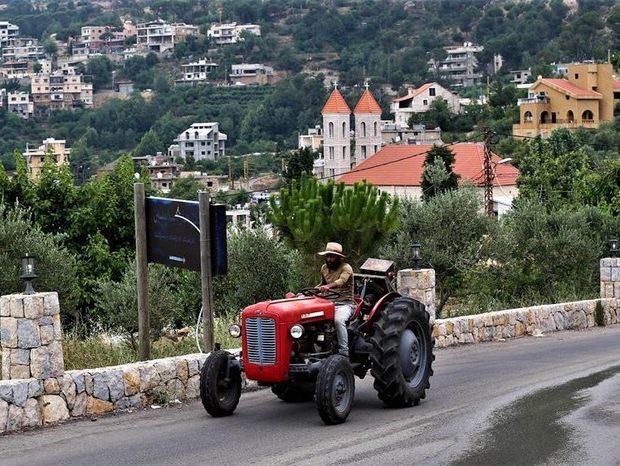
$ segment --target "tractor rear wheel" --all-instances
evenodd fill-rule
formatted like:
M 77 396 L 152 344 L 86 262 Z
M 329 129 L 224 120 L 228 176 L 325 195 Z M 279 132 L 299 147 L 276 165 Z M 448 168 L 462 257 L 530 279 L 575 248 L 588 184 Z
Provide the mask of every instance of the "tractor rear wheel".
M 379 397 L 387 406 L 400 408 L 419 404 L 420 399 L 425 398 L 425 390 L 430 387 L 429 379 L 432 375 L 433 343 L 428 313 L 420 302 L 409 298 L 400 297 L 388 304 L 374 325 L 371 340 L 373 347 L 371 355 L 371 373 L 375 380 L 374 385 Z
M 212 352 L 206 360 L 202 368 L 200 376 L 200 392 L 202 404 L 207 412 L 214 417 L 221 417 L 231 415 L 237 407 L 241 393 L 241 375 L 239 369 L 234 367 L 228 367 L 230 363 L 229 361 L 230 353 L 218 350 Z
M 287 383 L 286 382 L 272 386 L 271 390 L 282 401 L 294 403 L 311 401 L 314 397 L 314 384 L 309 382 L 307 383 Z
M 355 387 L 354 374 L 350 364 L 346 357 L 339 355 L 333 355 L 325 360 L 318 374 L 315 391 L 315 397 L 317 409 L 321 418 L 326 424 L 331 425 L 343 423 L 348 416 L 351 410 L 354 398 Z

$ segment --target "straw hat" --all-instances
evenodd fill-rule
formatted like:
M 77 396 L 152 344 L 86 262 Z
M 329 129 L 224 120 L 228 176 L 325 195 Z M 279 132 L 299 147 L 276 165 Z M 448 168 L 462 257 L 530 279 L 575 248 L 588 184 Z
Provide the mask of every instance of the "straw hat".
M 341 257 L 345 257 L 345 256 L 342 252 L 342 245 L 338 243 L 334 242 L 328 242 L 324 251 L 316 253 L 321 256 L 327 255 L 329 254 L 336 255 Z

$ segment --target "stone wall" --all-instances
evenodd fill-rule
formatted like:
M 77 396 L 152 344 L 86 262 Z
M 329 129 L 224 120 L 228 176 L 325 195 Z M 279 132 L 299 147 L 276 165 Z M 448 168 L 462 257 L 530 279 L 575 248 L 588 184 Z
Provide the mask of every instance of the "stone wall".
M 397 272 L 397 289 L 400 294 L 416 299 L 425 305 L 430 315 L 430 322 L 434 324 L 436 315 L 435 292 L 435 269 L 404 269 Z
M 620 258 L 603 258 L 600 262 L 600 294 L 601 298 L 613 298 L 620 299 Z
M 77 417 L 88 415 L 97 415 L 134 408 L 140 408 L 167 401 L 192 399 L 199 397 L 199 374 L 207 355 L 203 354 L 188 355 L 104 368 L 68 371 L 61 376 L 41 380 L 33 378 L 0 382 L 0 433 L 51 424 Z
M 617 299 L 612 298 L 528 307 L 446 319 L 437 319 L 432 333 L 436 340 L 436 346 L 440 348 L 462 344 L 498 341 L 528 335 L 538 335 L 550 332 L 591 328 L 597 325 L 595 315 L 596 306 L 599 301 L 602 306 L 605 325 L 615 324 L 620 322 Z
M 59 376 L 64 372 L 62 337 L 60 318 L 60 311 L 57 292 L 30 294 L 29 295 L 17 294 L 0 297 L 0 344 L 2 348 L 2 376 L 3 380 L 16 379 L 26 379 L 31 377 L 42 379 Z

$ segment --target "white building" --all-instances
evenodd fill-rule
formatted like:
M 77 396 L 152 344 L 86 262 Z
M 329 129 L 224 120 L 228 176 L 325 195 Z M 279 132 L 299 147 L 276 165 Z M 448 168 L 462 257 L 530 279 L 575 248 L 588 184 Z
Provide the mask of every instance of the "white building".
M 335 88 L 322 109 L 324 140 L 324 176 L 334 177 L 349 171 L 353 165 L 353 161 L 351 157 L 350 141 L 351 137 L 350 130 L 350 119 L 351 111 L 342 94 Z
M 431 59 L 428 63 L 430 66 L 430 70 L 436 72 L 441 76 L 452 81 L 455 85 L 465 87 L 479 84 L 482 76 L 481 73 L 477 72 L 478 62 L 475 55 L 483 50 L 483 46 L 476 45 L 467 41 L 461 46 L 444 47 L 447 57 L 443 60 L 438 60 Z
M 511 82 L 515 85 L 520 85 L 528 83 L 531 76 L 531 70 L 530 68 L 522 70 L 511 70 L 510 73 L 512 76 Z
M 234 44 L 244 39 L 241 36 L 242 32 L 245 32 L 253 34 L 257 36 L 261 36 L 261 29 L 259 25 L 249 24 L 238 25 L 237 23 L 228 23 L 211 26 L 206 35 L 217 45 Z
M 439 127 L 432 129 L 428 128 L 424 125 L 413 125 L 410 127 L 402 126 L 391 121 L 382 120 L 381 129 L 382 145 L 397 144 L 417 145 L 424 144 L 443 144 L 441 137 L 441 130 Z
M 307 130 L 307 134 L 299 134 L 298 139 L 298 149 L 309 148 L 313 151 L 319 151 L 323 143 L 323 136 L 321 126 L 318 125 L 314 128 L 310 128 Z
M 0 46 L 5 45 L 9 39 L 17 37 L 19 34 L 19 27 L 6 21 L 0 21 Z
M 18 114 L 21 118 L 27 119 L 31 117 L 33 113 L 34 109 L 34 105 L 30 98 L 30 94 L 26 92 L 9 92 L 7 95 L 7 111 Z
M 11 38 L 2 46 L 1 53 L 2 59 L 3 61 L 12 60 L 29 60 L 34 61 L 44 57 L 44 48 L 38 45 L 38 40 L 33 38 Z
M 449 108 L 452 113 L 459 113 L 461 108 L 458 94 L 445 88 L 436 82 L 425 84 L 416 89 L 408 89 L 407 95 L 393 99 L 391 106 L 391 113 L 394 114 L 395 124 L 404 127 L 408 127 L 408 122 L 411 116 L 416 113 L 423 113 L 428 111 L 433 101 L 438 98 L 443 98 L 447 103 Z
M 274 73 L 273 68 L 262 64 L 233 64 L 231 67 L 231 71 L 230 78 L 233 83 L 239 84 L 270 84 Z
M 179 81 L 182 82 L 206 82 L 208 79 L 208 75 L 218 67 L 218 64 L 205 59 L 201 59 L 187 64 L 181 65 L 183 76 Z
M 152 22 L 137 24 L 137 47 L 160 53 L 174 48 L 175 44 L 184 40 L 184 38 L 190 35 L 198 35 L 199 31 L 197 26 L 189 25 L 182 23 L 175 23 L 169 24 L 162 20 L 157 20 Z
M 169 148 L 169 153 L 180 156 L 184 158 L 190 156 L 197 160 L 216 160 L 225 156 L 225 143 L 227 139 L 227 135 L 219 131 L 219 124 L 215 122 L 207 123 L 195 123 L 189 128 L 178 136 L 174 141 L 176 144 Z M 178 144 L 178 148 L 174 147 Z

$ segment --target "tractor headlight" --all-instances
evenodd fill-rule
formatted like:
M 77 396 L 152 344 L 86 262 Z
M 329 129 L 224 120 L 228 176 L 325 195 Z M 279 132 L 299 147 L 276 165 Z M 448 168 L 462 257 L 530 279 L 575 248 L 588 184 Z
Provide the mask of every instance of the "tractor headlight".
M 292 326 L 290 330 L 290 334 L 294 339 L 298 339 L 299 338 L 303 335 L 304 329 L 302 325 L 297 324 L 293 326 Z
M 241 329 L 240 325 L 236 324 L 233 324 L 229 326 L 229 333 L 233 338 L 237 338 L 241 336 Z

